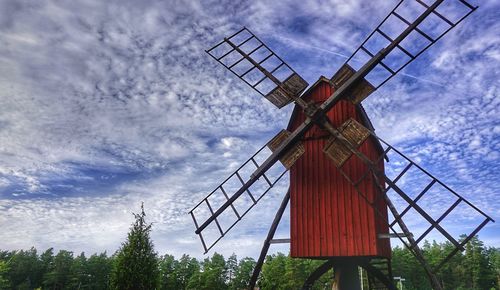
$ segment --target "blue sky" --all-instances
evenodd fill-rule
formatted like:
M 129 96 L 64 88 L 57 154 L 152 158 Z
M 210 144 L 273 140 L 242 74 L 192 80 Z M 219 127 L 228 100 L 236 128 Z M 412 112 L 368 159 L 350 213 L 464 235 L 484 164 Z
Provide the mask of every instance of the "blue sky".
M 349 1 L 217 1 L 36 1 L 2 0 L 0 4 L 0 229 L 0 249 L 51 248 L 90 252 L 114 252 L 125 238 L 133 216 L 143 200 L 149 220 L 154 222 L 152 237 L 159 253 L 202 255 L 202 249 L 187 211 L 245 160 L 287 124 L 292 107 L 277 109 L 206 55 L 204 50 L 244 26 L 248 27 L 311 84 L 323 74 L 329 78 L 398 1 Z M 494 218 L 499 220 L 500 124 L 499 78 L 500 42 L 500 4 L 495 0 L 471 1 L 481 7 L 413 63 L 363 103 L 376 129 L 377 134 L 405 153 Z M 214 250 L 227 255 L 238 249 L 238 256 L 256 256 L 286 187 L 285 182 L 267 196 Z M 500 246 L 499 224 L 490 224 L 479 235 L 490 246 Z M 286 216 L 277 236 L 288 237 Z M 452 226 L 458 229 L 468 225 L 458 219 Z M 272 248 L 287 252 L 287 245 Z

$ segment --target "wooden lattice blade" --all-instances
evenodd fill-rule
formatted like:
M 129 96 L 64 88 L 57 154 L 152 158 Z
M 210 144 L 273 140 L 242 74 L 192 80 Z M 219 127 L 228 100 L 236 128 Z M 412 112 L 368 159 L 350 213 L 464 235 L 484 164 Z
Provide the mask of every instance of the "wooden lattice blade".
M 464 250 L 464 245 L 482 228 L 492 219 L 480 210 L 386 142 L 350 118 L 338 128 L 333 130 L 331 140 L 325 147 L 324 153 L 330 158 L 341 173 L 351 184 L 367 203 L 371 205 L 383 220 L 387 219 L 385 213 L 378 210 L 378 203 L 385 202 L 393 215 L 394 220 L 387 225 L 391 230 L 412 252 L 424 268 L 429 277 L 432 287 L 436 289 L 442 288 L 435 274 L 451 257 L 459 251 Z M 436 233 L 451 244 L 442 260 L 434 259 L 432 264 L 424 257 L 421 248 L 425 239 L 431 237 L 435 239 Z M 452 231 L 453 225 L 445 225 L 447 217 L 452 224 L 456 224 L 458 217 L 462 216 L 467 212 L 475 214 L 477 218 L 471 228 L 465 235 Z M 379 156 L 374 158 L 369 158 L 357 148 L 369 139 L 382 145 Z M 385 160 L 390 160 L 397 165 L 404 165 L 396 175 L 387 174 L 379 164 Z M 374 195 L 364 191 L 366 182 L 376 184 L 379 189 L 379 193 Z M 415 180 L 422 180 L 423 176 L 427 178 L 419 190 L 415 191 Z M 418 230 L 416 221 L 428 223 L 428 227 Z M 434 191 L 433 197 L 422 205 L 422 201 Z M 404 179 L 412 172 L 416 177 L 409 181 Z M 404 160 L 406 164 L 396 160 L 394 154 Z M 402 208 L 398 198 L 404 203 Z M 443 201 L 450 199 L 444 206 Z M 409 184 L 411 188 L 404 188 Z M 435 206 L 429 209 L 428 205 Z M 397 234 L 402 231 L 403 235 Z
M 350 118 L 339 127 L 338 130 L 345 138 L 351 145 L 357 148 L 370 136 L 370 131 L 354 119 Z M 335 137 L 333 135 L 329 140 L 324 149 L 324 153 L 333 161 L 336 167 L 341 167 L 350 157 L 353 153 L 342 141 Z
M 384 84 L 409 64 L 473 12 L 477 8 L 464 0 L 437 0 L 429 4 L 419 0 L 401 0 L 354 52 L 332 78 L 332 82 L 336 88 L 354 78 L 354 85 L 349 88 L 348 98 L 354 103 L 359 103 Z M 326 102 L 325 107 L 332 107 Z
M 347 98 L 354 104 L 359 104 L 362 100 L 366 99 L 369 95 L 375 91 L 375 87 L 363 77 L 347 94 Z M 350 66 L 346 63 L 335 73 L 331 80 L 332 84 L 336 89 L 341 87 L 346 81 L 354 75 L 356 71 Z
M 269 190 L 275 186 L 288 170 L 288 168 L 276 162 L 281 159 L 285 165 L 290 165 L 301 155 L 300 150 L 304 148 L 297 144 L 289 149 L 283 150 L 281 146 L 289 139 L 291 133 L 283 131 L 261 148 L 202 200 L 189 212 L 192 218 L 196 228 L 195 233 L 199 235 L 205 252 L 209 250 L 224 236 L 266 195 Z M 279 154 L 282 150 L 284 154 Z
M 272 103 L 278 108 L 282 108 L 300 96 L 301 93 L 309 84 L 273 51 L 251 32 L 248 28 L 244 28 L 206 51 L 207 53 Z
M 290 169 L 293 164 L 304 154 L 305 148 L 302 142 L 297 142 L 294 146 L 285 153 L 279 160 L 286 169 Z M 287 130 L 283 130 L 279 133 L 268 142 L 268 146 L 272 152 L 275 152 L 284 141 L 289 137 L 291 133 Z
M 342 156 L 342 162 L 334 161 L 340 171 L 344 176 L 367 202 L 374 205 L 382 198 L 387 197 L 395 208 L 393 215 L 393 220 L 389 221 L 389 226 L 393 233 L 405 232 L 403 236 L 397 235 L 408 248 L 415 251 L 422 247 L 426 239 L 444 240 L 450 243 L 450 247 L 441 260 L 435 259 L 431 262 L 423 261 L 433 268 L 433 272 L 437 271 L 456 253 L 463 250 L 465 244 L 489 222 L 493 221 L 491 218 L 467 200 L 402 153 L 371 132 L 370 137 L 381 143 L 384 149 L 376 160 L 372 160 L 372 165 L 387 160 L 384 173 L 365 163 L 363 174 L 359 174 L 359 155 L 350 152 L 348 157 Z M 378 200 L 371 200 L 359 185 L 366 180 L 377 180 L 384 185 L 380 187 L 381 193 Z M 358 169 L 355 176 L 352 170 L 348 170 L 353 162 L 357 162 Z M 404 225 L 407 229 L 400 227 L 400 221 L 404 221 Z M 363 140 L 360 136 L 357 140 Z M 333 156 L 338 158 L 338 154 Z

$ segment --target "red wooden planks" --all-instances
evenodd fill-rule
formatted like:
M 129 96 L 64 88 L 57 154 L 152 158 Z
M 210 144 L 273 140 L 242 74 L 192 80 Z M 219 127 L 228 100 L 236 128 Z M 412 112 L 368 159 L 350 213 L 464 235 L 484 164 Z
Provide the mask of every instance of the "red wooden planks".
M 304 141 L 305 153 L 290 170 L 291 195 L 290 207 L 291 213 L 291 257 L 298 257 L 371 256 L 381 256 L 390 257 L 390 245 L 388 240 L 382 240 L 377 238 L 378 233 L 387 233 L 387 209 L 385 203 L 381 198 L 377 205 L 377 210 L 383 214 L 382 218 L 339 172 L 323 151 L 327 138 L 320 138 L 328 134 L 315 126 L 303 136 L 308 140 Z M 327 114 L 334 126 L 338 127 L 349 118 L 353 118 L 362 123 L 362 119 L 355 106 L 346 101 L 341 101 Z M 330 96 L 333 91 L 327 81 L 319 81 L 305 96 L 305 100 L 312 100 L 320 103 Z M 363 192 L 369 199 L 374 200 L 380 193 L 375 184 L 373 178 L 367 178 L 360 186 Z M 369 138 L 360 147 L 360 151 L 374 161 L 380 153 L 373 139 Z M 350 176 L 361 176 L 366 167 L 358 158 L 351 158 L 346 165 Z M 304 114 L 296 108 L 288 129 L 293 130 L 305 120 Z

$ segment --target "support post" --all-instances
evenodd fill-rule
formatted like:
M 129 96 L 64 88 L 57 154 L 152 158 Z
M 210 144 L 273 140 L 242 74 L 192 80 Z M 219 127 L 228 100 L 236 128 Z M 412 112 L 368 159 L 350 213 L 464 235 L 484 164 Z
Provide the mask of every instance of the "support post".
M 335 267 L 335 263 L 334 259 L 330 259 L 325 262 L 315 270 L 311 273 L 304 283 L 302 290 L 310 290 L 314 284 L 316 280 L 317 280 L 324 274 L 329 270 Z
M 270 228 L 267 236 L 264 242 L 261 252 L 254 269 L 249 285 L 249 289 L 252 290 L 254 289 L 263 264 L 272 240 L 284 212 L 289 201 L 290 197 L 290 188 L 289 188 L 281 203 L 280 207 L 277 212 Z
M 336 264 L 335 271 L 335 281 L 338 286 L 337 290 L 361 290 L 361 284 L 358 267 L 357 263 L 345 260 L 345 261 Z

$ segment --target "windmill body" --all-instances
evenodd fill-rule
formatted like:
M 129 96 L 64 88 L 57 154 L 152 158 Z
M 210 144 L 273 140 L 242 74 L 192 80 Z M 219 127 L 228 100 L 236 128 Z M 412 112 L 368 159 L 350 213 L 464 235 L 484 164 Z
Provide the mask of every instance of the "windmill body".
M 292 257 L 320 258 L 369 256 L 390 258 L 390 244 L 388 239 L 380 238 L 381 235 L 389 233 L 387 217 L 387 205 L 381 197 L 382 193 L 373 178 L 364 178 L 361 185 L 370 201 L 378 200 L 375 208 L 362 198 L 323 151 L 329 139 L 329 133 L 315 125 L 305 135 L 303 141 L 305 152 L 290 169 L 290 253 Z M 362 107 L 347 101 L 340 101 L 327 114 L 334 127 L 338 127 L 351 118 L 370 129 L 371 125 Z M 327 78 L 321 77 L 303 96 L 304 100 L 319 103 L 324 102 L 333 92 L 334 88 Z M 368 137 L 360 146 L 359 150 L 374 162 L 382 154 L 383 150 L 377 139 Z M 364 166 L 361 161 L 356 158 L 351 158 L 342 166 L 352 176 L 359 179 L 364 172 Z M 288 130 L 293 131 L 304 121 L 306 117 L 300 108 L 296 107 L 290 120 Z M 383 170 L 383 159 L 377 165 Z

